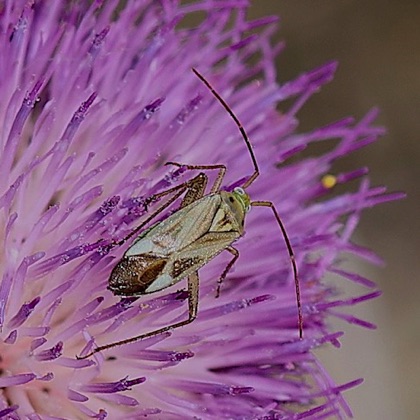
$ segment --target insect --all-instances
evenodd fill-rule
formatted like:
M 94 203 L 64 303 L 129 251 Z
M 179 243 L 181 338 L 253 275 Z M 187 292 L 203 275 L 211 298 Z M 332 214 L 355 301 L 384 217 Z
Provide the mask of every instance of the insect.
M 208 195 L 204 195 L 209 178 L 203 171 L 189 180 L 149 198 L 151 202 L 169 195 L 171 197 L 116 245 L 124 244 L 184 194 L 179 210 L 140 233 L 113 269 L 109 279 L 108 289 L 118 296 L 140 296 L 165 289 L 186 278 L 188 285 L 188 302 L 189 314 L 188 319 L 138 336 L 100 346 L 81 358 L 86 358 L 100 351 L 139 340 L 181 327 L 193 322 L 197 315 L 199 296 L 199 269 L 223 251 L 229 252 L 233 256 L 218 279 L 216 297 L 219 296 L 221 286 L 228 273 L 239 257 L 239 252 L 233 245 L 244 233 L 244 224 L 245 216 L 252 206 L 270 207 L 283 235 L 290 258 L 295 283 L 298 317 L 299 337 L 303 335 L 303 323 L 298 275 L 294 252 L 284 226 L 273 203 L 269 201 L 252 201 L 245 190 L 257 179 L 260 173 L 257 161 L 249 139 L 240 121 L 225 101 L 199 72 L 193 68 L 195 75 L 204 83 L 233 119 L 242 135 L 254 168 L 252 175 L 239 187 L 230 192 L 221 190 L 222 182 L 227 169 L 225 165 L 184 165 L 169 161 L 166 165 L 173 165 L 191 170 L 217 170 L 218 173 Z

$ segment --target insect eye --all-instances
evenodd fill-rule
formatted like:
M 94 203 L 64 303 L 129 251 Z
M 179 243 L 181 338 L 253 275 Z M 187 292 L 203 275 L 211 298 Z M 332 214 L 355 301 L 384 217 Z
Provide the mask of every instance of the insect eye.
M 243 188 L 239 187 L 237 187 L 233 190 L 237 193 L 241 195 L 245 195 L 246 194 Z

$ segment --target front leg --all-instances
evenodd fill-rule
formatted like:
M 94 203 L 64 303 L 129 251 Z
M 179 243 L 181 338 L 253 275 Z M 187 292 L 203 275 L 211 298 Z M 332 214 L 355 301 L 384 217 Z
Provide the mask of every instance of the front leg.
M 170 161 L 172 162 L 166 162 L 165 165 L 172 165 L 176 166 L 180 168 L 185 168 L 188 170 L 217 170 L 219 171 L 215 181 L 212 186 L 210 193 L 211 194 L 218 192 L 222 183 L 224 177 L 227 169 L 225 165 L 221 164 L 207 165 L 193 165 L 183 164 Z
M 121 240 L 111 243 L 111 248 L 122 245 L 135 235 L 173 203 L 186 191 L 186 194 L 181 204 L 180 208 L 182 208 L 189 204 L 190 204 L 203 196 L 208 181 L 208 177 L 203 173 L 199 173 L 197 176 L 181 184 L 156 194 L 148 198 L 148 202 L 152 202 L 158 199 L 160 199 L 168 195 L 173 194 L 167 201 L 158 208 L 141 223 L 136 227 L 126 236 Z

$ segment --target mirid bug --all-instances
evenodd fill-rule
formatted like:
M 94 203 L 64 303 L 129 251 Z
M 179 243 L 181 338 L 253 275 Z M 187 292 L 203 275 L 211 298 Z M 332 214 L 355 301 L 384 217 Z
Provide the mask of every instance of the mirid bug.
M 252 175 L 240 186 L 231 192 L 220 190 L 227 169 L 225 165 L 184 165 L 173 162 L 166 163 L 191 170 L 217 170 L 218 174 L 208 194 L 204 195 L 208 180 L 207 175 L 203 172 L 189 180 L 149 198 L 150 202 L 170 195 L 167 201 L 158 208 L 124 238 L 113 245 L 122 245 L 135 235 L 184 194 L 179 210 L 140 233 L 111 272 L 108 289 L 118 296 L 139 296 L 159 291 L 169 287 L 187 277 L 189 316 L 186 320 L 137 336 L 100 346 L 80 358 L 86 358 L 98 352 L 117 346 L 133 342 L 184 326 L 194 321 L 197 315 L 199 296 L 199 281 L 198 270 L 223 251 L 229 251 L 233 256 L 218 279 L 216 295 L 219 296 L 221 286 L 229 271 L 239 257 L 239 251 L 232 245 L 244 234 L 244 221 L 246 213 L 254 206 L 270 207 L 283 235 L 289 254 L 295 282 L 299 335 L 302 339 L 303 323 L 297 267 L 293 250 L 284 226 L 273 203 L 269 201 L 252 201 L 245 190 L 257 179 L 260 173 L 257 161 L 249 139 L 240 121 L 225 101 L 202 75 L 196 69 L 192 69 L 195 74 L 208 88 L 226 110 L 237 125 L 247 147 L 254 169 Z

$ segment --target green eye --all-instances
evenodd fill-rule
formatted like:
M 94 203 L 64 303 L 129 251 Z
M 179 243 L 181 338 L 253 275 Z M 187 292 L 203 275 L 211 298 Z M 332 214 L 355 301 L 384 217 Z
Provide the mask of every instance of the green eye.
M 246 193 L 243 188 L 239 187 L 235 187 L 237 188 L 234 188 L 234 192 L 235 192 L 241 195 L 246 195 Z
M 240 187 L 235 187 L 233 193 L 235 197 L 242 205 L 245 211 L 245 212 L 249 212 L 251 207 L 249 195 L 246 193 L 244 189 Z

